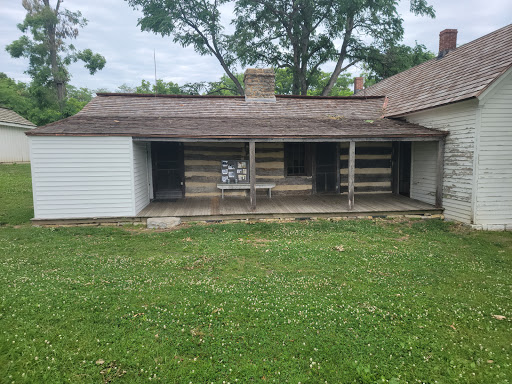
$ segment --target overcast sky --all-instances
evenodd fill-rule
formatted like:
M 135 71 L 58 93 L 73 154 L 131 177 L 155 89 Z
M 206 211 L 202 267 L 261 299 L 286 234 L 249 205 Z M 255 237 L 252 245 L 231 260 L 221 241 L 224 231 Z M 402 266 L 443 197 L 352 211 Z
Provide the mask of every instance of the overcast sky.
M 80 10 L 89 21 L 88 25 L 80 31 L 78 39 L 72 43 L 79 49 L 88 48 L 105 56 L 107 63 L 103 70 L 92 76 L 79 64 L 73 64 L 70 69 L 72 75 L 71 84 L 92 89 L 105 88 L 113 91 L 122 84 L 133 86 L 140 84 L 142 79 L 154 80 L 153 50 L 156 49 L 157 77 L 182 84 L 189 82 L 218 80 L 224 72 L 215 58 L 197 55 L 192 48 L 184 48 L 173 43 L 169 37 L 163 38 L 147 32 L 141 32 L 137 24 L 140 13 L 131 9 L 124 0 L 66 0 L 63 6 L 71 10 Z M 417 41 L 433 52 L 438 52 L 438 33 L 445 28 L 458 28 L 458 46 L 512 23 L 512 0 L 428 0 L 434 6 L 437 15 L 435 19 L 416 17 L 408 12 L 409 1 L 401 1 L 400 12 L 403 19 L 405 32 L 404 43 L 410 45 Z M 12 59 L 5 50 L 5 46 L 22 35 L 15 25 L 23 21 L 25 13 L 20 0 L 0 0 L 0 71 L 17 80 L 28 81 L 29 79 L 24 72 L 27 67 L 27 61 L 23 59 Z M 334 64 L 327 64 L 322 68 L 328 71 L 333 68 Z

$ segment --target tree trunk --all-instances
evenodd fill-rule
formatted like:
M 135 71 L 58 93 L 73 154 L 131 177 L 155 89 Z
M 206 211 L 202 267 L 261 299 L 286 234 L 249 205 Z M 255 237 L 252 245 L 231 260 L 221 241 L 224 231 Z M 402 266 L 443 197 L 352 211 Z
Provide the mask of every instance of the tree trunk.
M 303 71 L 301 71 L 300 77 L 301 91 L 301 95 L 307 95 L 308 87 L 308 85 L 306 77 Z
M 53 82 L 57 92 L 57 96 L 59 107 L 61 111 L 63 110 L 65 101 L 66 93 L 66 81 L 62 78 L 62 74 L 59 67 L 58 60 L 56 33 L 56 29 L 57 27 L 55 23 L 51 22 L 47 27 L 49 51 L 50 55 L 51 70 L 52 74 Z M 46 7 L 49 7 L 49 2 L 45 0 L 44 3 Z M 57 14 L 58 8 L 54 10 L 51 11 Z M 57 8 L 60 4 L 60 0 L 57 4 Z
M 332 74 L 327 84 L 324 88 L 322 92 L 322 96 L 327 96 L 329 95 L 339 76 L 342 71 L 343 67 L 342 66 L 346 56 L 348 44 L 350 40 L 354 24 L 353 18 L 351 16 L 347 21 L 344 38 L 335 69 Z
M 225 72 L 235 85 L 236 89 L 240 96 L 244 96 L 245 94 L 244 89 L 236 77 L 231 71 L 224 61 L 223 57 L 219 54 L 219 53 L 215 52 L 214 53 Z
M 301 84 L 299 70 L 296 69 L 298 68 L 293 68 L 293 75 L 292 94 L 295 95 L 300 95 L 301 93 Z

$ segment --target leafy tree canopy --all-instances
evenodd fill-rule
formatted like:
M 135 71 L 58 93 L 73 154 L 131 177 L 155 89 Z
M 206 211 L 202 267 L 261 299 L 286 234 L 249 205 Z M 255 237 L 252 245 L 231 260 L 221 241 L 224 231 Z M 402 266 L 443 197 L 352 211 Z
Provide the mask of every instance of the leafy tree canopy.
M 6 49 L 12 57 L 17 58 L 24 57 L 29 59 L 29 67 L 26 72 L 33 79 L 33 86 L 52 88 L 61 109 L 64 108 L 66 96 L 66 86 L 71 78 L 67 68 L 70 64 L 79 60 L 84 62 L 85 67 L 89 69 L 91 75 L 103 68 L 106 62 L 105 57 L 94 53 L 89 49 L 78 51 L 73 45 L 66 42 L 66 40 L 77 38 L 80 29 L 86 25 L 87 21 L 79 11 L 74 12 L 61 8 L 62 0 L 58 0 L 53 8 L 48 0 L 22 0 L 22 4 L 27 12 L 25 19 L 18 27 L 23 34 L 20 38 L 12 42 Z
M 243 87 L 232 72 L 237 60 L 235 52 L 231 48 L 231 36 L 224 34 L 224 27 L 221 22 L 221 14 L 220 7 L 230 1 L 223 0 L 125 0 L 135 9 L 141 8 L 144 16 L 138 20 L 142 31 L 150 31 L 163 36 L 172 36 L 174 42 L 178 43 L 185 47 L 192 46 L 199 55 L 211 55 L 216 57 L 225 72 L 235 85 L 239 94 L 243 94 Z
M 322 95 L 331 95 L 341 73 L 359 61 L 364 61 L 375 48 L 382 52 L 400 41 L 403 35 L 403 21 L 397 10 L 398 1 L 392 0 L 182 0 L 126 0 L 133 7 L 142 10 L 144 16 L 138 20 L 142 30 L 155 32 L 164 36 L 172 36 L 174 41 L 184 46 L 191 46 L 202 55 L 212 55 L 216 57 L 239 94 L 243 94 L 241 83 L 233 71 L 236 66 L 261 65 L 287 69 L 292 73 L 292 94 L 306 94 L 321 72 L 320 66 L 333 60 L 337 65 L 321 91 Z M 424 0 L 410 0 L 410 11 L 416 15 L 435 16 L 433 8 Z M 235 27 L 234 33 L 226 34 L 225 29 L 229 22 L 221 17 L 221 8 L 229 5 L 233 7 L 236 17 L 230 21 Z
M 29 84 L 18 82 L 8 77 L 4 73 L 0 73 L 0 106 L 11 109 L 35 124 L 39 126 L 44 125 L 63 118 L 71 116 L 79 112 L 92 98 L 93 92 L 86 88 L 77 88 L 71 85 L 67 85 L 67 96 L 61 109 L 56 100 L 54 93 L 46 87 L 40 85 L 33 82 Z
M 276 94 L 290 95 L 293 94 L 293 74 L 291 70 L 286 68 L 275 69 L 275 90 Z M 236 88 L 230 78 L 224 74 L 218 82 L 209 82 L 204 93 L 208 94 L 235 95 L 237 94 Z M 336 83 L 331 92 L 331 96 L 345 96 L 353 94 L 349 87 L 353 80 L 350 74 L 344 73 L 338 78 Z M 307 95 L 321 95 L 323 89 L 330 78 L 330 74 L 319 70 L 316 75 L 311 79 L 311 83 Z M 234 74 L 241 83 L 243 82 L 243 74 Z
M 416 42 L 415 46 L 411 47 L 406 45 L 392 45 L 382 52 L 378 50 L 372 50 L 363 66 L 366 76 L 369 81 L 377 82 L 397 74 L 431 59 L 435 57 L 435 54 L 427 50 L 425 46 Z

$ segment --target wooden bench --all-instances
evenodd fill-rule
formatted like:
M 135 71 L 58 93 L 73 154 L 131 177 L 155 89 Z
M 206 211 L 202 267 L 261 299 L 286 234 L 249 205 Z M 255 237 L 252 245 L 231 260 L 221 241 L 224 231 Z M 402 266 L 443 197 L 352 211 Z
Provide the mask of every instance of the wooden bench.
M 249 190 L 250 188 L 250 184 L 248 183 L 242 183 L 238 184 L 217 184 L 217 188 L 221 190 L 221 194 L 223 200 L 224 197 L 224 190 Z M 256 189 L 268 189 L 268 195 L 270 199 L 271 197 L 271 189 L 275 187 L 277 185 L 274 183 L 256 183 L 255 186 Z

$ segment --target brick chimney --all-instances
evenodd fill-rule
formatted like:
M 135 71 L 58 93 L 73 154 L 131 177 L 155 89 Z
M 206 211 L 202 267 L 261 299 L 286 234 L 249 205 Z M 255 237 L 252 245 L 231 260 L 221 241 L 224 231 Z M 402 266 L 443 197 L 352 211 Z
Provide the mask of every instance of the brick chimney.
M 356 94 L 364 89 L 364 78 L 362 77 L 355 77 L 354 80 L 354 94 Z
M 456 29 L 446 29 L 441 31 L 439 35 L 439 51 L 438 58 L 440 58 L 450 51 L 456 49 L 457 40 L 457 36 L 458 30 Z
M 245 71 L 244 77 L 245 93 L 245 100 L 248 102 L 276 102 L 275 91 L 275 74 L 273 68 L 250 68 Z

